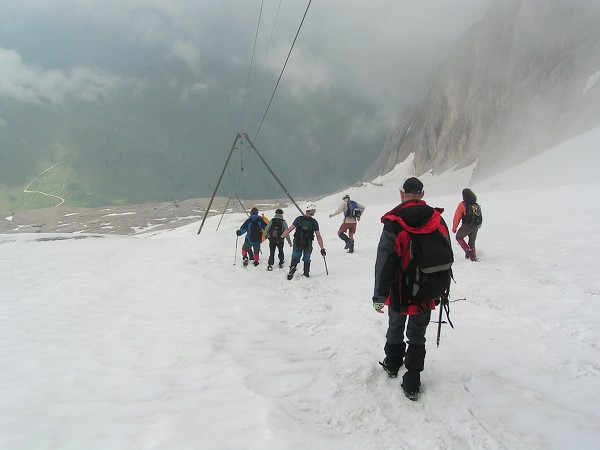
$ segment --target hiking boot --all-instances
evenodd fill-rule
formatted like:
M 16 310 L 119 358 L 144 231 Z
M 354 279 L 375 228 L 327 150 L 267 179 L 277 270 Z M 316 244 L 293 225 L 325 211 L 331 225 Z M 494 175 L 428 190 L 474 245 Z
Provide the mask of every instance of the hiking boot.
M 418 387 L 416 390 L 407 390 L 402 384 L 403 388 L 403 391 L 405 395 L 408 399 L 412 401 L 417 401 L 418 399 L 419 391 Z
M 349 242 L 348 249 L 348 253 L 353 253 L 354 251 L 354 240 L 350 240 Z
M 469 256 L 471 261 L 475 262 L 477 261 L 476 250 L 474 246 L 473 246 L 471 247 L 470 248 L 470 254 Z
M 290 280 L 292 279 L 296 270 L 296 266 L 291 266 L 289 272 L 287 276 L 287 279 Z
M 243 261 L 243 265 L 244 267 L 248 266 L 249 261 L 248 258 L 244 258 Z
M 272 271 L 273 269 L 272 265 L 268 265 L 267 267 L 267 271 Z
M 303 275 L 304 276 L 308 278 L 310 275 L 309 276 L 310 268 L 310 262 L 304 262 L 304 266 Z
M 401 365 L 393 364 L 389 364 L 387 360 L 387 358 L 384 358 L 383 362 L 379 362 L 383 369 L 387 372 L 389 377 L 392 378 L 397 378 L 400 366 Z
M 351 245 L 350 240 L 347 240 L 345 243 L 344 250 L 347 250 L 350 246 Z
M 284 261 L 280 262 L 278 266 L 279 268 L 283 268 L 284 266 L 284 262 L 282 262 Z
M 258 266 L 259 265 L 259 261 L 256 260 L 253 262 L 254 266 Z
M 341 239 L 345 242 L 345 246 L 344 249 L 347 249 L 349 244 L 349 239 L 347 235 L 343 233 L 339 233 L 338 236 Z
M 415 402 L 418 398 L 420 384 L 420 372 L 409 369 L 403 376 L 403 381 L 401 385 L 403 389 L 405 396 L 411 400 Z
M 470 248 L 465 251 L 465 259 L 470 259 L 471 254 L 471 250 Z

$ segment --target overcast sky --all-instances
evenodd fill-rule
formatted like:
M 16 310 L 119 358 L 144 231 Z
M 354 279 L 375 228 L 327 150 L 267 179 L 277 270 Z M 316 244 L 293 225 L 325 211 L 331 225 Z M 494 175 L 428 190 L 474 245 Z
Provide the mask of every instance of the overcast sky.
M 120 86 L 142 82 L 139 75 L 145 67 L 168 58 L 182 61 L 197 74 L 197 87 L 202 85 L 203 66 L 218 55 L 249 68 L 261 4 L 262 14 L 253 63 L 271 71 L 275 77 L 279 74 L 308 3 L 304 0 L 26 0 L 0 2 L 0 100 L 7 97 L 21 101 L 61 103 L 71 98 L 94 101 Z M 480 19 L 491 0 L 428 0 L 419 2 L 404 0 L 315 0 L 311 5 L 282 80 L 281 88 L 301 93 L 306 89 L 325 88 L 333 86 L 348 88 L 367 101 L 377 104 L 383 114 L 392 118 L 404 108 L 418 101 L 428 77 L 457 39 L 467 28 Z

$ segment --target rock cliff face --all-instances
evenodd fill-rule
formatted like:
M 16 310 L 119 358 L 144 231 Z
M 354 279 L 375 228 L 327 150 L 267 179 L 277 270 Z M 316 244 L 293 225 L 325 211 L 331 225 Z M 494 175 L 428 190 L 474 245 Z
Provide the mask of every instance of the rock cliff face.
M 600 125 L 600 2 L 589 0 L 496 0 L 481 21 L 472 27 L 459 41 L 437 73 L 430 80 L 423 101 L 401 115 L 398 127 L 390 134 L 379 158 L 366 174 L 367 180 L 388 172 L 398 163 L 415 152 L 415 174 L 419 175 L 430 170 L 439 173 L 455 166 L 464 167 L 477 161 L 475 180 L 507 168 L 563 141 Z

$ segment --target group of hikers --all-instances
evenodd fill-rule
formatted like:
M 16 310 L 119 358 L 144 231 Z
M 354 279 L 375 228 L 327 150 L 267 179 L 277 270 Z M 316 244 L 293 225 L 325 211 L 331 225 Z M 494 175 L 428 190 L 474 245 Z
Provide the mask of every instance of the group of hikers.
M 312 202 L 307 202 L 304 208 L 304 214 L 297 217 L 289 227 L 283 216 L 283 210 L 279 208 L 275 210 L 275 216 L 270 220 L 259 214 L 258 208 L 254 207 L 250 210 L 250 215 L 236 232 L 237 236 L 246 235 L 242 249 L 242 257 L 243 265 L 247 267 L 251 259 L 255 267 L 259 265 L 261 243 L 267 239 L 269 243 L 269 256 L 267 264 L 267 270 L 272 272 L 275 261 L 275 254 L 277 250 L 278 267 L 283 269 L 285 260 L 284 247 L 285 240 L 292 249 L 291 261 L 287 277 L 288 281 L 292 279 L 301 260 L 303 261 L 303 276 L 310 277 L 311 256 L 315 237 L 320 248 L 320 253 L 324 258 L 326 254 L 318 222 L 314 217 L 316 210 L 316 205 Z M 345 243 L 344 249 L 350 253 L 354 253 L 354 236 L 360 216 L 365 209 L 364 205 L 351 200 L 349 195 L 345 195 L 338 209 L 333 213 L 329 215 L 330 218 L 340 213 L 344 213 L 344 220 L 338 231 L 338 235 Z M 293 242 L 289 235 L 295 230 Z
M 424 201 L 424 185 L 418 178 L 409 177 L 400 189 L 400 204 L 382 216 L 383 230 L 378 244 L 375 265 L 373 308 L 380 314 L 387 305 L 388 326 L 384 348 L 385 357 L 380 364 L 391 378 L 396 378 L 402 366 L 406 368 L 401 385 L 407 398 L 417 400 L 420 389 L 420 375 L 424 368 L 425 354 L 425 334 L 433 309 L 447 305 L 452 273 L 453 254 L 450 242 L 450 232 L 442 216 L 443 208 L 433 208 Z M 291 280 L 301 259 L 304 263 L 303 276 L 309 277 L 313 241 L 316 236 L 322 257 L 326 254 L 318 223 L 314 218 L 316 206 L 312 201 L 305 205 L 304 214 L 297 217 L 289 227 L 283 216 L 283 210 L 277 209 L 271 222 L 258 215 L 258 208 L 252 208 L 250 216 L 236 232 L 238 236 L 246 234 L 242 255 L 245 267 L 251 259 L 255 266 L 259 265 L 260 245 L 264 235 L 269 241 L 270 252 L 267 269 L 271 271 L 275 261 L 275 250 L 278 250 L 279 268 L 284 266 L 284 239 L 293 248 L 287 280 Z M 482 223 L 481 209 L 472 190 L 467 188 L 462 191 L 462 200 L 457 207 L 453 219 L 452 230 L 467 259 L 477 261 L 475 242 Z M 337 210 L 328 216 L 331 218 L 343 212 L 344 219 L 337 236 L 344 241 L 346 250 L 351 254 L 354 250 L 354 236 L 358 222 L 366 207 L 345 195 Z M 294 230 L 293 242 L 289 237 Z

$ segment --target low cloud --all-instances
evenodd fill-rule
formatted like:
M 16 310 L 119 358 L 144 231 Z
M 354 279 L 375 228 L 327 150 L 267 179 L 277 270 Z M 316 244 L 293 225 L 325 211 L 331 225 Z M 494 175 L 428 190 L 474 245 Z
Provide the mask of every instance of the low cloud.
M 313 3 L 306 15 L 306 3 L 272 1 L 261 4 L 244 0 L 208 0 L 193 2 L 187 0 L 107 1 L 85 0 L 30 0 L 25 5 L 20 2 L 1 2 L 0 14 L 9 26 L 4 28 L 19 55 L 4 52 L 0 56 L 0 95 L 35 101 L 63 101 L 70 96 L 78 96 L 89 101 L 100 98 L 103 87 L 109 90 L 122 82 L 114 74 L 125 76 L 142 73 L 148 68 L 167 59 L 183 61 L 197 76 L 208 61 L 240 61 L 243 65 L 270 71 L 276 81 L 301 21 L 305 19 L 284 74 L 280 88 L 297 95 L 335 87 L 346 91 L 375 107 L 392 123 L 396 115 L 419 100 L 430 75 L 462 33 L 482 16 L 491 0 L 431 0 L 425 3 L 399 0 L 331 0 Z M 43 61 L 43 66 L 56 68 L 58 72 L 25 65 L 18 55 L 29 61 Z M 6 70 L 7 60 L 12 58 L 12 70 L 23 71 L 27 81 Z M 86 73 L 67 68 L 86 65 L 104 68 L 89 68 Z M 77 42 L 64 52 L 65 45 Z M 41 43 L 29 48 L 30 41 Z M 46 83 L 42 90 L 40 76 Z
M 194 83 L 190 85 L 186 85 L 182 83 L 177 79 L 171 79 L 168 83 L 169 87 L 177 92 L 177 97 L 179 102 L 184 103 L 188 103 L 192 96 L 200 94 L 208 88 L 208 84 L 201 82 Z
M 289 90 L 293 95 L 301 97 L 306 91 L 311 92 L 331 87 L 333 81 L 327 64 L 311 53 L 305 52 L 300 48 L 296 48 L 293 54 L 293 61 L 289 63 L 286 68 L 283 76 L 285 80 L 282 87 Z M 266 69 L 273 73 L 275 80 L 280 75 L 282 68 L 281 61 L 285 61 L 286 56 L 289 52 L 289 46 L 281 46 L 273 52 L 273 57 L 268 59 L 265 65 Z
M 105 95 L 113 92 L 126 82 L 112 73 L 97 68 L 87 67 L 76 67 L 66 70 L 46 69 L 38 66 L 26 64 L 18 53 L 14 51 L 0 48 L 0 97 L 11 98 L 21 102 L 34 103 L 49 102 L 53 104 L 61 104 L 70 99 L 75 99 L 88 102 L 97 102 Z
M 164 30 L 164 20 L 156 14 L 144 14 L 140 16 L 132 18 L 130 25 L 124 34 L 128 35 L 133 41 L 137 41 L 146 44 L 150 44 L 163 43 L 169 41 Z
M 189 69 L 195 73 L 198 73 L 200 69 L 201 55 L 199 50 L 191 41 L 177 40 L 171 44 L 170 52 L 170 56 L 180 59 L 186 64 Z

